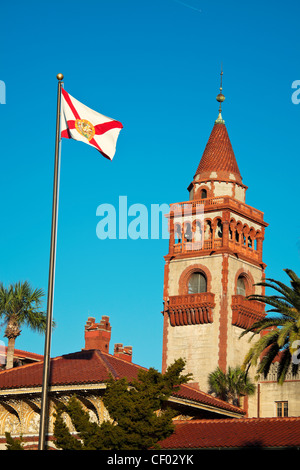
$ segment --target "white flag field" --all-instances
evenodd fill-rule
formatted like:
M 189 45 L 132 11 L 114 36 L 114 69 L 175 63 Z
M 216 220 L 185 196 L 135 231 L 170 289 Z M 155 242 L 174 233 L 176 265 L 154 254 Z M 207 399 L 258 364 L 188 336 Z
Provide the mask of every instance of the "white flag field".
M 120 122 L 105 116 L 89 108 L 77 100 L 62 89 L 61 104 L 61 137 L 65 138 L 69 138 L 86 143 L 97 149 L 107 159 L 112 160 L 115 154 L 117 140 L 120 132 L 123 126 Z

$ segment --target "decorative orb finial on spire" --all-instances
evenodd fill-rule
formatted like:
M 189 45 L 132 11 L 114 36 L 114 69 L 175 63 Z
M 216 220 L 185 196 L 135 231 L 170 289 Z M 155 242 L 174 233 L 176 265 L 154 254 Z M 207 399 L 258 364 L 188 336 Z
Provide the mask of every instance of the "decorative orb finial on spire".
M 221 75 L 220 84 L 220 93 L 217 95 L 216 100 L 220 103 L 219 110 L 219 115 L 217 120 L 216 121 L 216 122 L 221 123 L 225 123 L 225 122 L 222 118 L 221 112 L 222 110 L 221 105 L 223 101 L 224 103 L 225 97 L 222 92 L 222 79 L 223 73 L 222 64 L 221 66 L 221 70 L 220 77 Z

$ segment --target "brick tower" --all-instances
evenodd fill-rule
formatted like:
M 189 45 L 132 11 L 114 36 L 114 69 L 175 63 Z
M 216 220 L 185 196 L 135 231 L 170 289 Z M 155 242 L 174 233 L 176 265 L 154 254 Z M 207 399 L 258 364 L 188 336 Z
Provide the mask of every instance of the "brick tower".
M 215 123 L 192 182 L 188 188 L 190 201 L 172 204 L 169 216 L 169 252 L 165 258 L 164 291 L 164 322 L 162 371 L 177 358 L 181 357 L 186 360 L 186 369 L 193 374 L 195 385 L 204 391 L 208 390 L 207 377 L 218 366 L 225 371 L 230 366 L 240 366 L 249 348 L 248 337 L 239 338 L 242 331 L 251 324 L 265 315 L 263 305 L 258 302 L 249 301 L 244 297 L 252 293 L 262 294 L 262 287 L 253 285 L 264 280 L 264 265 L 262 257 L 265 223 L 262 212 L 245 203 L 246 186 L 244 185 L 221 112 L 221 104 L 224 99 L 221 80 L 220 94 L 216 97 L 220 104 L 219 115 Z M 202 215 L 199 207 L 203 209 Z

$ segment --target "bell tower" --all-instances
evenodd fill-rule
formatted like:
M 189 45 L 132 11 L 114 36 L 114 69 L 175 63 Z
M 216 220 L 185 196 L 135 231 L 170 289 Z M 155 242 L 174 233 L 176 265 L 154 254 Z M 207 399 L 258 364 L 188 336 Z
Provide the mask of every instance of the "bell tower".
M 164 290 L 164 308 L 163 351 L 162 366 L 163 372 L 176 358 L 183 357 L 186 362 L 186 371 L 193 373 L 194 385 L 204 391 L 208 390 L 208 374 L 219 367 L 226 372 L 228 366 L 240 366 L 249 348 L 247 335 L 239 339 L 241 332 L 251 324 L 265 316 L 263 305 L 258 302 L 249 301 L 245 298 L 252 293 L 261 294 L 263 287 L 253 285 L 264 280 L 265 265 L 262 259 L 265 224 L 263 212 L 248 205 L 245 201 L 247 187 L 243 182 L 222 114 L 221 106 L 225 98 L 222 92 L 222 71 L 221 84 L 217 100 L 220 104 L 218 117 L 214 124 L 203 154 L 193 179 L 188 188 L 190 200 L 170 205 L 168 217 L 170 237 L 169 242 L 169 252 L 165 257 Z

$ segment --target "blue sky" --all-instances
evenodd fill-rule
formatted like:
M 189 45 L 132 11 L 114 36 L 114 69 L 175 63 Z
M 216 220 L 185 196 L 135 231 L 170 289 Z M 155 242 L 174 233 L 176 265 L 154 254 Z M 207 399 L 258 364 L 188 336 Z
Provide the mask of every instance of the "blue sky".
M 94 316 L 98 322 L 102 315 L 109 315 L 112 327 L 111 352 L 115 342 L 133 346 L 133 361 L 147 367 L 161 367 L 162 337 L 162 307 L 164 256 L 168 250 L 168 240 L 99 240 L 96 235 L 96 208 L 104 202 L 118 206 L 119 196 L 127 196 L 128 205 L 139 203 L 150 209 L 151 205 L 183 201 L 188 198 L 187 187 L 192 180 L 218 112 L 217 96 L 221 62 L 223 62 L 223 90 L 226 97 L 223 114 L 244 183 L 249 187 L 246 202 L 264 212 L 268 224 L 264 245 L 264 261 L 267 265 L 266 276 L 289 282 L 283 269 L 288 267 L 300 274 L 299 202 L 299 148 L 300 106 L 292 103 L 292 82 L 300 79 L 299 24 L 300 4 L 296 1 L 257 1 L 247 2 L 207 0 L 104 0 L 45 2 L 16 0 L 1 5 L 1 31 L 0 79 L 6 83 L 6 104 L 0 104 L 0 141 L 2 210 L 0 240 L 0 280 L 6 284 L 26 279 L 34 286 L 47 290 L 51 218 L 57 81 L 56 74 L 62 72 L 66 91 L 88 106 L 123 123 L 114 160 L 110 163 L 92 148 L 79 142 L 62 140 L 62 154 L 54 314 L 57 325 L 52 337 L 51 355 L 55 356 L 79 350 L 84 347 L 84 325 L 88 316 Z M 17 348 L 42 354 L 44 350 L 44 338 L 25 329 L 15 343 Z

